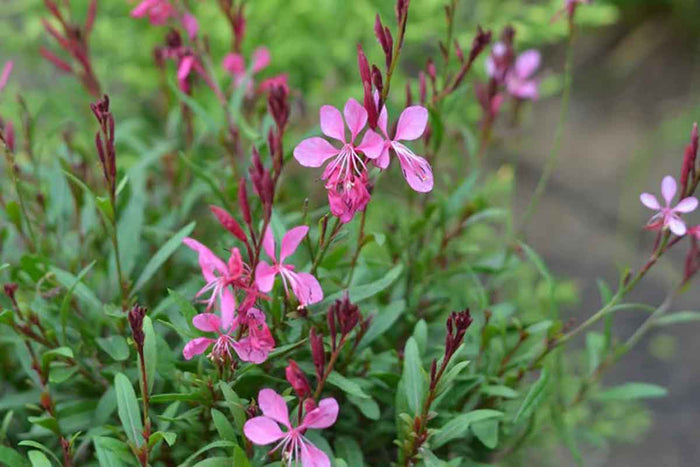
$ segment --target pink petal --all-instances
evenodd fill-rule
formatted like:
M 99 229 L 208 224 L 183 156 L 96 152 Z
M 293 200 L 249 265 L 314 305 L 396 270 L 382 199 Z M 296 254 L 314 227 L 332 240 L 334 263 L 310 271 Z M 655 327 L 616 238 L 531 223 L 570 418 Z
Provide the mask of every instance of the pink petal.
M 388 115 L 386 106 L 383 106 L 378 118 L 377 124 L 380 129 L 386 138 L 388 138 L 387 125 L 388 119 Z
M 389 147 L 385 146 L 381 154 L 378 158 L 373 160 L 374 165 L 378 167 L 383 170 L 387 168 L 390 162 Z
M 655 210 L 659 210 L 661 207 L 658 202 L 655 196 L 649 193 L 642 193 L 640 196 L 640 200 L 643 205 L 650 209 Z
M 541 60 L 541 55 L 537 50 L 531 49 L 520 54 L 516 60 L 515 66 L 515 70 L 518 76 L 523 79 L 529 78 L 536 71 L 540 64 Z
M 193 15 L 189 13 L 185 13 L 183 16 L 182 21 L 184 27 L 190 39 L 194 40 L 197 34 L 199 28 L 198 23 L 196 19 Z
M 219 317 L 215 314 L 211 313 L 201 313 L 193 317 L 192 322 L 195 328 L 205 332 L 219 332 L 221 328 L 221 321 Z
M 183 350 L 183 355 L 186 360 L 191 360 L 195 355 L 199 355 L 205 352 L 210 345 L 216 340 L 214 339 L 203 337 L 199 337 L 189 341 L 185 346 Z
M 285 433 L 283 432 L 275 421 L 267 417 L 259 416 L 251 419 L 246 422 L 243 429 L 245 435 L 252 443 L 259 445 L 264 445 L 273 443 L 285 437 Z
M 488 76 L 492 78 L 495 77 L 496 73 L 496 68 L 493 57 L 489 55 L 486 59 L 485 63 L 485 67 L 487 75 Z
M 254 322 L 259 323 L 264 323 L 266 319 L 265 314 L 261 311 L 259 309 L 253 308 L 249 308 L 246 314 L 247 319 Z
M 246 337 L 233 344 L 233 347 L 236 353 L 242 361 L 249 362 L 256 364 L 260 364 L 266 361 L 270 351 L 274 348 L 260 346 L 256 344 L 255 340 L 250 337 Z
M 137 18 L 143 17 L 148 13 L 149 9 L 155 5 L 158 0 L 144 0 L 136 6 L 131 12 L 131 16 Z
M 305 306 L 320 302 L 323 298 L 323 291 L 317 279 L 312 275 L 308 273 L 290 273 L 295 280 L 291 284 L 294 293 L 302 306 Z
M 345 142 L 345 129 L 342 116 L 339 110 L 332 106 L 328 105 L 323 105 L 320 110 L 320 124 L 321 130 L 326 136 L 340 141 Z
M 334 398 L 325 398 L 320 401 L 317 408 L 307 413 L 303 420 L 303 426 L 307 428 L 318 429 L 322 429 L 327 428 L 334 424 L 336 421 L 339 410 L 339 406 L 337 402 Z
M 331 467 L 330 461 L 326 454 L 311 443 L 301 439 L 301 463 L 303 467 Z
M 384 138 L 369 128 L 365 133 L 361 143 L 356 149 L 357 150 L 365 154 L 369 159 L 377 159 L 384 151 L 386 146 Z
M 687 197 L 680 201 L 673 210 L 677 212 L 688 213 L 693 211 L 698 207 L 698 202 L 697 198 L 693 197 Z
M 343 111 L 346 123 L 351 132 L 351 137 L 350 141 L 353 142 L 357 136 L 366 124 L 368 116 L 367 117 L 367 112 L 363 106 L 359 102 L 353 98 L 349 98 L 346 104 Z
M 256 285 L 259 291 L 266 293 L 273 289 L 272 288 L 274 283 L 276 272 L 275 268 L 263 261 L 260 261 L 256 268 L 255 273 L 255 279 Z
M 406 147 L 399 143 L 394 143 L 394 148 L 399 159 L 404 177 L 411 188 L 418 192 L 428 192 L 432 190 L 434 184 L 433 179 L 432 169 L 429 163 L 423 158 L 414 154 Z
M 290 428 L 289 415 L 287 405 L 284 399 L 272 389 L 266 388 L 259 391 L 258 404 L 263 414 L 268 417 L 282 424 L 286 427 Z
M 282 264 L 287 257 L 294 253 L 300 243 L 308 233 L 309 228 L 306 226 L 298 226 L 288 231 L 284 236 L 281 243 L 280 259 L 279 260 Z
M 194 64 L 194 56 L 188 55 L 181 60 L 178 67 L 177 76 L 178 80 L 182 81 L 188 77 Z
M 187 237 L 182 240 L 184 244 L 199 254 L 198 260 L 204 277 L 208 282 L 216 279 L 215 270 L 221 274 L 225 276 L 228 271 L 226 264 L 209 250 L 207 247 L 192 238 Z
M 668 225 L 670 229 L 674 234 L 678 236 L 682 236 L 686 234 L 686 226 L 684 222 L 679 218 L 672 216 L 668 221 Z
M 669 206 L 671 202 L 677 191 L 677 187 L 675 179 L 671 176 L 665 176 L 662 181 L 661 188 L 662 195 L 665 201 L 667 206 Z
M 288 78 L 288 74 L 286 73 L 265 79 L 260 83 L 259 88 L 262 91 L 267 91 L 275 87 L 281 87 L 289 92 Z
M 532 100 L 537 99 L 538 95 L 538 84 L 535 80 L 526 81 L 522 81 L 515 79 L 508 79 L 507 84 L 508 92 L 512 95 L 520 99 L 527 100 Z
M 304 140 L 295 147 L 293 154 L 296 160 L 302 165 L 308 167 L 319 167 L 329 158 L 337 155 L 340 151 L 331 145 L 329 142 L 322 138 L 318 137 L 313 137 Z
M 252 63 L 253 61 L 252 69 L 253 73 L 257 73 L 269 65 L 271 58 L 269 50 L 265 46 L 256 48 L 252 55 Z
M 224 57 L 222 64 L 223 68 L 228 72 L 234 75 L 245 74 L 245 65 L 244 58 L 240 54 L 230 53 Z
M 428 119 L 428 113 L 427 109 L 421 106 L 410 106 L 404 110 L 400 116 L 397 126 L 396 134 L 393 141 L 406 140 L 414 140 L 419 138 L 423 135 Z
M 228 286 L 222 291 L 221 302 L 221 325 L 223 332 L 228 332 L 234 320 L 236 304 L 235 297 L 233 293 Z
M 263 239 L 263 247 L 266 253 L 272 260 L 276 260 L 275 251 L 275 241 L 273 233 L 271 228 L 268 224 Z
M 13 68 L 13 61 L 8 61 L 4 66 L 1 74 L 0 75 L 0 92 L 5 87 L 8 81 Z

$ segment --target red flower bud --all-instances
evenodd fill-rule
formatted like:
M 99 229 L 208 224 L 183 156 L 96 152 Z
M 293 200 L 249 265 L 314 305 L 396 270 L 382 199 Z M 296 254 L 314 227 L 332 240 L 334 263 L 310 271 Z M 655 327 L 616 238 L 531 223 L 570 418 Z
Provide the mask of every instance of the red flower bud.
M 288 365 L 285 370 L 286 379 L 295 391 L 300 400 L 302 400 L 309 396 L 311 392 L 311 388 L 307 379 L 303 372 L 295 361 L 290 359 Z
M 239 223 L 225 210 L 216 206 L 211 205 L 210 209 L 222 226 L 225 228 L 238 239 L 245 243 L 247 242 L 247 237 Z

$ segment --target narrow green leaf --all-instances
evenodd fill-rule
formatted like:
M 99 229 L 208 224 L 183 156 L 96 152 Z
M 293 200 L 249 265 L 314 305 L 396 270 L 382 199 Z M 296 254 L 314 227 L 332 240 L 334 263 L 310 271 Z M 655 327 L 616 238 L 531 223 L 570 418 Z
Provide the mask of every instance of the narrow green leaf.
M 61 461 L 52 450 L 40 443 L 32 440 L 25 440 L 18 443 L 18 446 L 31 447 L 40 450 L 46 454 L 55 461 L 57 465 L 62 465 Z
M 127 377 L 121 373 L 117 373 L 114 380 L 115 390 L 116 390 L 118 414 L 128 439 L 136 446 L 141 446 L 144 441 L 142 434 L 143 428 L 140 411 L 135 392 L 131 383 Z
M 152 391 L 154 382 L 157 363 L 156 344 L 156 337 L 152 322 L 149 316 L 145 316 L 143 321 L 144 341 L 144 349 L 143 349 L 146 372 L 147 384 L 147 391 L 150 395 Z
M 461 414 L 451 419 L 436 432 L 430 440 L 430 445 L 434 450 L 455 439 L 462 438 L 467 432 L 471 424 L 477 422 L 494 418 L 499 419 L 503 417 L 503 412 L 489 409 L 479 409 L 467 413 Z
M 495 419 L 489 419 L 472 423 L 471 428 L 470 426 L 472 432 L 475 436 L 480 441 L 489 449 L 493 449 L 498 445 L 499 431 L 499 421 Z
M 198 456 L 207 451 L 212 449 L 221 448 L 232 448 L 237 446 L 237 444 L 230 441 L 223 440 L 219 440 L 208 444 L 198 450 L 185 460 L 181 466 L 182 467 L 187 467 L 191 465 Z
M 330 373 L 326 382 L 342 390 L 346 393 L 354 396 L 360 398 L 368 399 L 370 397 L 362 389 L 359 384 L 352 380 L 345 377 L 334 371 Z
M 66 328 L 71 300 L 75 289 L 81 282 L 84 277 L 92 268 L 96 264 L 96 260 L 94 260 L 83 269 L 78 275 L 73 283 L 68 289 L 63 299 L 59 313 L 62 328 L 63 338 L 64 342 L 66 339 Z
M 129 356 L 129 347 L 125 338 L 118 335 L 111 336 L 102 338 L 102 337 L 96 339 L 97 345 L 113 359 L 116 361 L 125 361 Z
M 15 467 L 26 467 L 30 465 L 29 461 L 23 457 L 20 453 L 6 446 L 0 445 L 0 465 L 5 465 Z
M 211 414 L 214 425 L 220 437 L 224 440 L 231 441 L 235 443 L 237 442 L 237 437 L 234 428 L 223 413 L 216 409 L 211 409 Z
M 411 337 L 407 342 L 404 349 L 404 361 L 402 378 L 404 382 L 406 396 L 409 408 L 413 411 L 413 414 L 419 414 L 421 409 L 425 390 L 419 350 L 415 339 Z
M 539 404 L 542 400 L 545 390 L 549 384 L 549 376 L 546 368 L 541 371 L 539 379 L 532 385 L 530 389 L 513 419 L 514 425 L 523 416 L 528 416 Z
M 339 436 L 336 440 L 334 445 L 336 454 L 346 462 L 348 466 L 357 467 L 364 467 L 364 461 L 361 447 L 356 440 L 348 436 Z
M 593 397 L 597 400 L 603 401 L 620 400 L 627 400 L 664 397 L 668 393 L 667 389 L 657 385 L 647 383 L 635 382 L 631 382 L 613 387 L 598 393 Z
M 127 464 L 131 465 L 133 457 L 127 445 L 119 440 L 112 438 L 98 436 L 93 438 L 93 443 L 100 467 L 121 467 Z
M 40 451 L 36 450 L 32 450 L 28 452 L 28 456 L 32 467 L 53 467 L 51 463 L 44 453 Z
M 363 398 L 351 395 L 348 395 L 348 400 L 360 410 L 364 416 L 371 420 L 379 420 L 380 416 L 380 410 L 379 406 L 375 400 L 371 398 Z
M 358 350 L 363 349 L 389 329 L 390 329 L 407 306 L 404 300 L 398 300 L 390 304 L 385 308 L 377 313 L 373 318 L 369 328 L 358 345 Z
M 173 446 L 177 438 L 177 434 L 173 432 L 165 431 L 158 431 L 150 435 L 149 442 L 149 447 L 152 448 L 160 441 L 163 440 L 169 445 L 167 446 Z
M 145 284 L 167 260 L 177 249 L 181 244 L 183 239 L 193 231 L 196 223 L 192 222 L 179 231 L 163 245 L 149 261 L 146 265 L 131 291 L 132 296 L 138 292 Z

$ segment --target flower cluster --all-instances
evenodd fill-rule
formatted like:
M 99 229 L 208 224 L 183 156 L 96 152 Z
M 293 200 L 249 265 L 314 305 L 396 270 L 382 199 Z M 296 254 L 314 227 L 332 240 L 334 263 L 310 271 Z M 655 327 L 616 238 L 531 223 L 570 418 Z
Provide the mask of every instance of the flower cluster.
M 232 361 L 234 352 L 244 362 L 263 363 L 276 343 L 266 323 L 265 314 L 253 306 L 259 298 L 268 298 L 265 294 L 272 290 L 276 275 L 280 275 L 287 295 L 292 291 L 302 307 L 316 303 L 323 299 L 323 292 L 316 278 L 308 273 L 296 272 L 294 266 L 285 262 L 294 252 L 308 232 L 308 227 L 300 226 L 292 229 L 284 235 L 278 261 L 275 251 L 275 243 L 271 229 L 267 227 L 261 246 L 273 262 L 272 266 L 264 261 L 258 261 L 255 271 L 243 261 L 239 248 L 232 248 L 227 261 L 220 259 L 209 248 L 192 238 L 184 238 L 183 243 L 198 254 L 199 265 L 206 283 L 195 296 L 206 304 L 205 312 L 195 316 L 192 322 L 195 328 L 206 333 L 215 333 L 216 337 L 197 337 L 188 342 L 184 348 L 183 355 L 187 360 L 205 352 L 213 344 L 209 358 L 220 364 Z M 225 210 L 213 206 L 212 210 L 221 224 L 249 248 L 249 243 L 243 229 Z M 221 311 L 219 315 L 211 312 L 217 309 Z

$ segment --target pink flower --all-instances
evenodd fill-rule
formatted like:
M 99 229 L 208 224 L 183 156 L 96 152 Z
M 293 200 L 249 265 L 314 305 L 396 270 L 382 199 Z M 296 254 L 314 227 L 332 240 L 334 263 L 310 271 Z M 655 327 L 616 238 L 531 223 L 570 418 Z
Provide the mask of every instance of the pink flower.
M 399 160 L 404 177 L 411 188 L 418 192 L 430 192 L 433 187 L 433 177 L 431 165 L 422 157 L 418 156 L 399 141 L 411 141 L 420 138 L 424 133 L 428 119 L 428 112 L 426 108 L 417 105 L 408 107 L 402 112 L 399 118 L 395 135 L 393 139 L 388 136 L 387 129 L 387 113 L 386 106 L 383 107 L 378 120 L 378 125 L 386 139 L 382 153 L 374 162 L 380 168 L 385 169 L 389 164 L 389 150 L 393 150 Z
M 233 248 L 227 264 L 201 243 L 189 237 L 184 239 L 183 243 L 199 254 L 199 262 L 203 276 L 207 283 L 195 296 L 199 297 L 211 291 L 209 298 L 204 301 L 207 305 L 206 309 L 207 313 L 213 308 L 217 299 L 221 302 L 222 317 L 229 325 L 233 318 L 232 314 L 236 305 L 233 293 L 229 286 L 246 288 L 249 275 L 248 266 L 243 263 L 238 248 Z M 224 315 L 231 312 L 231 316 Z
M 676 180 L 671 176 L 665 176 L 662 181 L 661 190 L 665 205 L 661 206 L 657 199 L 654 195 L 647 193 L 642 193 L 640 196 L 641 203 L 650 209 L 658 211 L 648 222 L 649 228 L 668 228 L 675 234 L 679 236 L 685 235 L 687 230 L 684 222 L 680 217 L 680 213 L 688 213 L 694 211 L 698 205 L 698 200 L 694 197 L 687 197 L 681 200 L 675 207 L 670 207 L 677 190 Z
M 6 85 L 8 81 L 13 68 L 13 61 L 7 61 L 2 70 L 2 73 L 0 73 L 0 91 L 2 91 Z
M 187 12 L 183 14 L 181 22 L 188 35 L 191 40 L 194 40 L 198 32 L 199 26 L 197 20 L 191 13 Z
M 196 315 L 191 322 L 198 329 L 204 332 L 213 332 L 217 334 L 217 338 L 199 337 L 190 340 L 183 349 L 183 355 L 187 361 L 203 353 L 213 344 L 209 357 L 214 362 L 232 362 L 232 350 L 243 361 L 259 364 L 265 361 L 270 352 L 274 347 L 274 340 L 265 322 L 264 314 L 259 310 L 251 308 L 241 316 L 229 322 L 212 313 L 204 313 Z M 237 341 L 230 334 L 242 325 L 247 326 L 249 335 Z M 232 316 L 234 310 L 230 310 L 225 316 Z
M 240 86 L 246 82 L 246 91 L 252 95 L 254 88 L 254 75 L 260 72 L 270 64 L 271 58 L 269 50 L 265 46 L 256 48 L 252 55 L 252 66 L 249 76 L 244 57 L 240 54 L 230 53 L 224 57 L 222 64 L 223 68 L 232 75 L 235 86 Z M 275 85 L 280 85 L 288 89 L 286 73 L 264 80 L 260 86 L 260 90 L 264 91 Z
M 518 56 L 513 67 L 506 73 L 506 88 L 510 94 L 519 99 L 536 99 L 538 96 L 538 81 L 531 78 L 539 66 L 541 61 L 541 57 L 539 52 L 535 50 L 527 50 Z
M 302 307 L 321 301 L 323 297 L 323 292 L 319 283 L 315 277 L 308 273 L 298 273 L 294 271 L 294 266 L 284 263 L 285 259 L 294 253 L 300 243 L 308 232 L 308 226 L 298 226 L 285 233 L 281 243 L 279 262 L 276 258 L 275 251 L 276 247 L 274 238 L 269 225 L 263 237 L 263 247 L 268 257 L 273 261 L 272 266 L 263 260 L 259 262 L 255 271 L 255 282 L 260 291 L 266 293 L 272 290 L 276 274 L 280 274 L 287 296 L 290 286 Z
M 297 465 L 300 459 L 302 467 L 330 467 L 331 463 L 327 455 L 310 442 L 304 435 L 306 429 L 320 429 L 327 428 L 335 423 L 339 409 L 337 401 L 333 398 L 326 398 L 321 400 L 316 408 L 308 412 L 297 427 L 292 427 L 289 418 L 289 413 L 285 400 L 273 390 L 265 388 L 260 391 L 258 397 L 258 404 L 264 416 L 254 417 L 245 423 L 243 431 L 247 438 L 255 444 L 266 445 L 280 441 L 272 450 L 273 452 L 280 448 L 288 466 Z M 279 425 L 283 426 L 286 430 L 281 430 Z
M 493 46 L 490 54 L 485 63 L 487 75 L 491 78 L 495 79 L 498 83 L 502 83 L 504 81 L 506 73 L 511 64 L 513 54 L 512 49 L 508 44 L 502 41 L 498 41 Z
M 345 222 L 349 222 L 356 211 L 364 209 L 369 199 L 369 194 L 366 187 L 366 164 L 359 152 L 370 159 L 375 159 L 381 155 L 384 149 L 384 141 L 379 135 L 370 129 L 366 131 L 360 145 L 355 146 L 355 140 L 366 125 L 368 117 L 367 112 L 356 100 L 351 98 L 347 101 L 343 112 L 351 137 L 347 141 L 343 117 L 339 110 L 327 104 L 320 109 L 320 127 L 325 135 L 342 143 L 341 148 L 337 148 L 321 137 L 314 137 L 303 140 L 294 150 L 294 156 L 301 165 L 308 167 L 320 167 L 329 158 L 336 158 L 324 169 L 322 180 L 328 180 L 326 187 L 329 191 L 329 201 L 331 212 Z
M 173 5 L 167 0 L 142 0 L 131 12 L 131 16 L 137 18 L 148 16 L 150 22 L 154 25 L 165 25 L 170 17 L 176 16 L 177 12 Z

